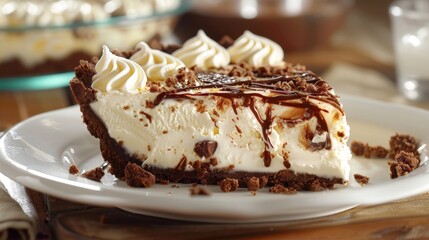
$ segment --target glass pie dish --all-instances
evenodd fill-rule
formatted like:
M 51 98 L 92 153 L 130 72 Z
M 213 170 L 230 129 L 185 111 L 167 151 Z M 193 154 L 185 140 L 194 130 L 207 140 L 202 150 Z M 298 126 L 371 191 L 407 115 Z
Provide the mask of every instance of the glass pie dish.
M 89 59 L 100 54 L 102 44 L 110 48 L 131 49 L 140 41 L 148 41 L 154 38 L 164 39 L 172 36 L 172 31 L 177 17 L 189 8 L 186 0 L 62 0 L 58 1 L 46 0 L 6 1 L 0 0 L 0 90 L 31 90 L 55 88 L 67 85 L 73 75 L 72 71 L 81 59 Z

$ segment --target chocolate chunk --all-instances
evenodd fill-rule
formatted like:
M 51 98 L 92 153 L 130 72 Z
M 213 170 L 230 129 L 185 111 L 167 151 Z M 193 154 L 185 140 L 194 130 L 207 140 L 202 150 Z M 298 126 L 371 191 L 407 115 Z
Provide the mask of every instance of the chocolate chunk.
M 175 170 L 180 171 L 185 171 L 185 169 L 187 165 L 187 160 L 186 156 L 183 155 L 179 162 L 175 168 Z
M 217 142 L 215 141 L 205 140 L 207 141 L 201 141 L 195 144 L 194 150 L 197 154 L 198 156 L 208 158 L 212 156 L 216 150 L 217 148 Z
M 102 177 L 105 175 L 104 171 L 99 167 L 96 168 L 82 174 L 82 177 L 84 177 L 91 180 L 95 181 L 100 182 Z
M 257 191 L 260 187 L 260 179 L 256 177 L 254 177 L 250 178 L 247 182 L 247 187 L 249 191 Z
M 78 173 L 79 173 L 79 171 L 78 167 L 74 164 L 72 165 L 71 165 L 69 169 L 69 173 L 74 175 Z
M 226 178 L 224 179 L 218 183 L 220 187 L 221 191 L 226 192 L 230 192 L 234 191 L 238 188 L 239 184 L 238 180 L 236 179 Z
M 136 164 L 132 163 L 128 163 L 125 168 L 125 180 L 127 184 L 128 185 L 132 187 L 142 187 L 146 188 L 150 187 L 154 184 L 156 179 L 154 175 L 151 173 L 147 171 L 140 166 Z
M 368 185 L 369 179 L 367 176 L 365 176 L 358 174 L 354 174 L 354 177 L 356 181 L 357 182 L 362 186 L 366 185 L 367 183 Z

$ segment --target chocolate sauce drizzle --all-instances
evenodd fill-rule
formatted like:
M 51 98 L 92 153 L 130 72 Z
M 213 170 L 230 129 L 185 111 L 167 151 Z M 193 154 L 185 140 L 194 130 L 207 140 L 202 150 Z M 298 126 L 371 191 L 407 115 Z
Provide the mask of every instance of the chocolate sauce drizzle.
M 271 105 L 266 108 L 264 119 L 256 108 L 256 99 L 260 99 L 264 103 L 306 109 L 305 112 L 301 118 L 293 121 L 304 121 L 316 116 L 317 122 L 316 133 L 320 134 L 328 129 L 327 123 L 322 114 L 322 111 L 326 111 L 310 101 L 312 99 L 327 103 L 338 109 L 343 115 L 344 113 L 336 96 L 329 92 L 330 88 L 325 81 L 310 71 L 293 71 L 291 75 L 267 76 L 256 76 L 256 79 L 251 80 L 247 78 L 235 78 L 225 75 L 217 73 L 196 73 L 200 84 L 196 86 L 187 87 L 175 89 L 171 91 L 160 92 L 154 100 L 154 106 L 156 106 L 166 99 L 191 99 L 198 96 L 214 96 L 223 97 L 231 100 L 233 110 L 237 115 L 238 100 L 242 100 L 242 106 L 251 108 L 250 109 L 261 126 L 265 149 L 263 154 L 264 164 L 267 168 L 270 166 L 272 157 L 270 151 L 273 146 L 269 138 L 271 127 L 273 121 Z M 325 142 L 319 143 L 312 143 L 311 140 L 315 134 L 311 134 L 311 136 L 307 136 L 310 143 L 310 150 L 331 149 L 331 141 L 328 134 Z M 201 90 L 211 89 L 215 88 L 219 91 L 202 92 Z M 271 93 L 268 96 L 261 93 L 267 90 Z M 192 93 L 188 90 L 197 90 Z M 310 85 L 310 90 L 305 88 Z
M 143 111 L 138 112 L 143 115 L 148 119 L 149 123 L 152 123 L 152 116 L 149 114 Z

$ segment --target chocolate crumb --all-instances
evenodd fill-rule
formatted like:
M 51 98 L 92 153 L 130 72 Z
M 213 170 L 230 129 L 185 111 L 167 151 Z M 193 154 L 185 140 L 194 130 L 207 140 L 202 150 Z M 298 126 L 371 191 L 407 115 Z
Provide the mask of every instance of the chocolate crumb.
M 195 182 L 193 184 L 192 182 L 192 187 L 195 187 L 199 184 Z
M 230 192 L 234 191 L 238 188 L 239 184 L 238 180 L 236 179 L 226 178 L 224 179 L 218 183 L 222 192 Z
M 247 187 L 249 191 L 257 191 L 260 187 L 260 179 L 256 177 L 254 177 L 250 178 L 247 182 Z
M 388 163 L 390 170 L 390 176 L 392 179 L 408 174 L 419 166 L 420 160 L 416 157 L 415 156 L 413 152 L 407 152 L 402 150 L 397 154 L 395 155 L 394 160 L 390 160 Z
M 195 154 L 196 152 L 198 156 L 208 158 L 212 156 L 216 150 L 217 148 L 217 143 L 216 141 L 204 140 L 206 141 L 201 141 L 196 143 L 194 148 Z
M 179 185 L 175 184 L 174 184 L 170 187 L 175 188 L 179 188 Z
M 75 175 L 79 173 L 79 171 L 78 167 L 74 164 L 72 164 L 69 168 L 69 173 Z
M 254 77 L 254 73 L 252 72 L 252 68 L 249 64 L 241 63 L 243 64 L 239 64 L 233 65 L 233 66 L 229 72 L 227 74 L 228 76 L 233 77 L 247 77 L 245 76 L 252 78 Z
M 95 181 L 100 182 L 102 177 L 105 175 L 104 171 L 99 167 L 96 168 L 82 174 L 82 177 L 84 177 L 91 180 Z
M 380 146 L 376 146 L 372 148 L 372 155 L 377 158 L 385 158 L 388 154 L 389 151 L 385 148 Z
M 154 175 L 151 173 L 147 171 L 140 166 L 136 164 L 132 163 L 128 163 L 126 166 L 124 171 L 125 175 L 125 180 L 127 184 L 128 185 L 132 187 L 142 187 L 146 188 L 150 187 L 154 184 L 156 179 Z
M 211 195 L 211 194 L 207 189 L 199 187 L 192 187 L 194 188 L 190 188 L 191 195 L 198 195 L 207 196 Z
M 168 185 L 169 184 L 169 180 L 167 179 L 162 179 L 158 182 L 160 182 L 160 184 L 164 185 Z
M 353 141 L 351 145 L 351 151 L 357 156 L 362 156 L 362 155 L 367 158 L 384 158 L 388 155 L 389 151 L 385 148 L 381 146 L 371 146 L 365 143 L 360 142 L 356 141 Z
M 356 181 L 357 182 L 362 186 L 366 185 L 367 183 L 368 185 L 369 179 L 367 176 L 365 176 L 358 174 L 354 174 L 354 177 Z
M 396 133 L 395 135 L 391 137 L 389 143 L 390 147 L 389 156 L 391 158 L 395 158 L 397 154 L 401 151 L 410 152 L 417 156 L 419 155 L 417 151 L 418 147 L 418 144 L 415 138 L 409 135 L 400 134 Z
M 357 156 L 362 156 L 364 154 L 365 144 L 361 142 L 357 141 L 353 141 L 351 144 L 351 149 L 352 153 L 356 155 Z
M 250 192 L 252 196 L 256 196 L 256 191 L 252 191 Z

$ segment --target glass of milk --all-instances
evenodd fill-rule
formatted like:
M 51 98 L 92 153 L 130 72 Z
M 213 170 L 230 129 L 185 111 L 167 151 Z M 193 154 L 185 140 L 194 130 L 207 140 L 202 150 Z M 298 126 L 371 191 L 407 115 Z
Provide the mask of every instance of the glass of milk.
M 405 97 L 411 100 L 424 101 L 429 101 L 429 0 L 397 0 L 391 4 L 389 11 L 392 25 L 393 36 L 396 58 L 396 66 L 398 87 Z

